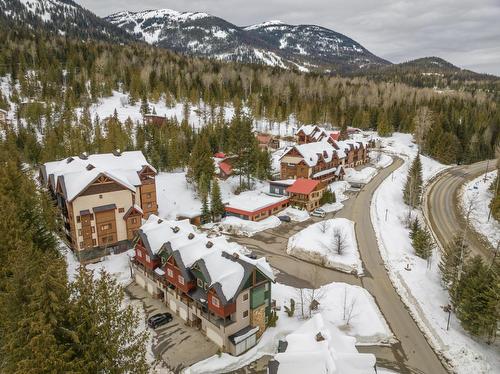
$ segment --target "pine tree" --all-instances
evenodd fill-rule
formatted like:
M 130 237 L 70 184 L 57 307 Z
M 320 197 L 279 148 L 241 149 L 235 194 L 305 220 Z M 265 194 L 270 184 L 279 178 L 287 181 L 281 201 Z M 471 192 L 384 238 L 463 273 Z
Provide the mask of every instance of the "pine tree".
M 210 208 L 213 221 L 218 221 L 222 217 L 225 212 L 224 205 L 222 201 L 221 196 L 219 184 L 215 177 L 212 182 Z
M 141 99 L 140 113 L 141 113 L 143 117 L 150 113 L 150 107 L 146 95 L 143 95 Z
M 413 233 L 412 238 L 412 244 L 416 254 L 420 257 L 424 259 L 428 259 L 432 255 L 432 251 L 434 246 L 431 235 L 425 226 L 423 229 L 417 229 L 417 231 Z
M 71 292 L 69 320 L 73 328 L 74 342 L 72 346 L 75 356 L 73 363 L 75 372 L 92 373 L 114 372 L 119 373 L 148 373 L 149 367 L 146 358 L 146 345 L 147 333 L 143 331 L 138 331 L 139 318 L 133 306 L 124 304 L 124 290 L 113 277 L 102 270 L 96 280 L 92 272 L 81 266 L 75 281 L 72 285 Z
M 201 223 L 204 224 L 209 223 L 211 219 L 211 214 L 208 203 L 207 199 L 207 195 L 205 192 L 202 196 L 202 204 L 201 219 Z
M 422 175 L 422 166 L 419 153 L 417 154 L 408 172 L 407 180 L 404 187 L 403 196 L 404 202 L 408 205 L 413 208 L 417 207 L 420 203 L 420 199 L 421 197 L 423 180 Z
M 460 298 L 456 306 L 456 314 L 463 327 L 475 336 L 487 337 L 490 341 L 494 336 L 499 318 L 499 312 L 498 308 L 499 302 L 498 293 L 500 289 L 498 282 L 498 272 L 494 270 L 495 266 L 488 267 L 484 265 L 481 257 L 476 256 L 468 262 L 464 268 L 463 274 L 459 282 L 458 287 L 460 290 Z M 498 270 L 498 265 L 495 269 Z
M 207 192 L 210 188 L 210 182 L 214 173 L 214 165 L 212 157 L 212 153 L 207 138 L 203 136 L 199 136 L 197 139 L 190 156 L 187 175 L 190 180 L 195 183 L 199 191 L 201 183 L 205 183 L 205 187 L 207 187 Z
M 460 273 L 469 254 L 469 248 L 462 235 L 456 235 L 444 248 L 441 257 L 441 261 L 439 264 L 439 269 L 441 272 L 441 277 L 444 287 L 450 291 L 450 296 L 452 296 L 456 288 L 457 279 L 459 278 Z
M 392 126 L 389 121 L 388 122 L 387 115 L 383 113 L 379 115 L 379 118 L 377 124 L 377 132 L 379 136 L 386 137 L 392 136 L 393 130 Z

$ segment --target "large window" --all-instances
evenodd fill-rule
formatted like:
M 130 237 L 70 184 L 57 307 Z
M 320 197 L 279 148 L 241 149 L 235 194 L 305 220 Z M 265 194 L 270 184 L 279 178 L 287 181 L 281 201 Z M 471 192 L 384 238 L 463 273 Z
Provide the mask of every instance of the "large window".
M 178 280 L 179 284 L 184 285 L 185 283 L 183 276 L 179 275 L 178 278 Z
M 216 307 L 220 307 L 219 299 L 217 297 L 213 296 L 211 298 L 212 304 Z
M 111 229 L 112 225 L 110 224 L 104 224 L 102 225 L 101 226 L 101 230 L 103 231 Z
M 167 268 L 167 276 L 173 278 L 173 271 L 171 269 Z

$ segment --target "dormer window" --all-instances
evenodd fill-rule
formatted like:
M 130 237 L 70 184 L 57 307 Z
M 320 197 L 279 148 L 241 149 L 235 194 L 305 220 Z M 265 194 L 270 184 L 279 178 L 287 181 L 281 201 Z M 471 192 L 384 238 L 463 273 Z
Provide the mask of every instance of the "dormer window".
M 181 229 L 177 226 L 171 228 L 174 233 L 178 233 L 180 230 Z
M 90 171 L 91 170 L 95 168 L 92 164 L 88 164 L 86 167 L 86 170 Z

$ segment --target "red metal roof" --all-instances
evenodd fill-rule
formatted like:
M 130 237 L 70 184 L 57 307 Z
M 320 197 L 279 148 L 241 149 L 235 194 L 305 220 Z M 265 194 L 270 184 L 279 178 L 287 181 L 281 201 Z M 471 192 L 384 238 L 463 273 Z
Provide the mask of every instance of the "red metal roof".
M 340 131 L 336 132 L 334 132 L 330 133 L 330 136 L 333 140 L 338 141 L 340 137 Z
M 221 152 L 218 152 L 214 154 L 214 157 L 217 158 L 226 158 L 226 157 L 225 153 Z
M 291 193 L 295 193 L 304 194 L 306 195 L 311 193 L 316 187 L 320 182 L 319 180 L 314 180 L 301 178 L 296 180 L 294 184 L 287 189 L 287 192 Z
M 231 175 L 233 170 L 232 166 L 228 161 L 224 160 L 225 161 L 221 161 L 218 165 L 221 170 L 227 175 Z

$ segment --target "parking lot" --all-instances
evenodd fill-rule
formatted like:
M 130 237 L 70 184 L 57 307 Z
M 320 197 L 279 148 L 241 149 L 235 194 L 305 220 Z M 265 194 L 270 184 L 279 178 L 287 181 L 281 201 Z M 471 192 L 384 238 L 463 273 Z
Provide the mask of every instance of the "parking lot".
M 172 321 L 153 330 L 153 343 L 152 350 L 156 360 L 161 364 L 167 367 L 175 373 L 179 373 L 185 368 L 197 362 L 205 359 L 217 353 L 218 347 L 201 332 L 195 328 L 187 326 L 181 318 L 173 314 L 173 319 Z M 157 313 L 168 312 L 172 312 L 163 304 L 162 300 L 154 299 L 143 288 L 133 282 L 127 288 L 127 292 L 132 299 L 140 300 L 143 304 L 147 318 Z

